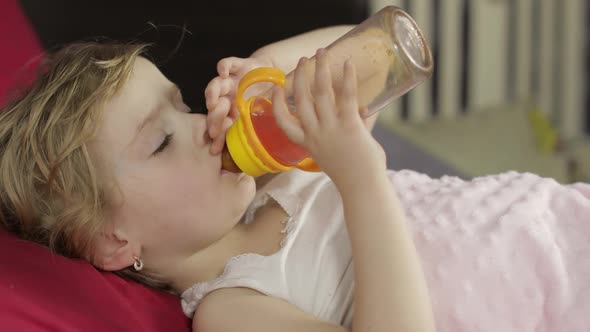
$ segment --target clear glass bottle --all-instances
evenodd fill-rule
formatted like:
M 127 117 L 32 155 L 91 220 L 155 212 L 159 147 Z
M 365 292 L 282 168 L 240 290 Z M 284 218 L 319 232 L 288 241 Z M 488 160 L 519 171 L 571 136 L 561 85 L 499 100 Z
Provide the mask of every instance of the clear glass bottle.
M 405 11 L 393 6 L 387 6 L 326 47 L 330 52 L 330 58 L 332 79 L 336 89 L 338 82 L 342 82 L 344 62 L 349 58 L 356 70 L 360 106 L 369 108 L 365 116 L 370 116 L 397 98 L 406 93 L 430 77 L 433 70 L 433 59 L 427 42 L 414 20 Z M 277 127 L 272 115 L 271 89 L 246 101 L 242 97 L 244 92 L 250 85 L 262 82 L 270 82 L 284 86 L 291 112 L 297 112 L 292 103 L 292 90 L 293 72 L 286 76 L 280 70 L 273 68 L 258 68 L 246 74 L 240 82 L 236 98 L 240 116 L 228 131 L 224 153 L 224 168 L 233 171 L 242 171 L 254 177 L 265 173 L 285 171 L 295 168 L 311 171 L 318 171 L 317 167 L 304 148 L 289 141 L 282 131 Z M 315 72 L 315 60 L 313 56 L 306 64 L 305 73 L 313 80 Z

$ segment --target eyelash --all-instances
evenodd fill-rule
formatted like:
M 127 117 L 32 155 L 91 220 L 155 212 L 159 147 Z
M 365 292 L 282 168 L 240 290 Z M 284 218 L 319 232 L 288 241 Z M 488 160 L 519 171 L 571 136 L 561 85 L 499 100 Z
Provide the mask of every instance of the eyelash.
M 172 138 L 172 134 L 168 134 L 170 135 L 166 135 L 163 141 L 158 148 L 154 151 L 152 155 L 156 155 L 162 152 L 168 147 L 171 142 Z
M 152 156 L 154 156 L 162 152 L 168 147 L 172 140 L 172 134 L 167 134 L 169 135 L 166 135 L 162 143 L 158 147 L 152 154 Z M 179 93 L 177 98 L 180 99 L 180 103 L 183 105 L 185 105 L 183 101 L 182 95 Z M 190 112 L 190 108 L 187 107 L 189 110 Z

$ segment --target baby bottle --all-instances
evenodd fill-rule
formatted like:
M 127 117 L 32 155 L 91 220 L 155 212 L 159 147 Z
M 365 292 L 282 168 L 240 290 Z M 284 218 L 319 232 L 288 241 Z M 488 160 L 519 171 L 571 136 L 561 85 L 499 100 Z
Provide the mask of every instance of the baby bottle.
M 416 23 L 405 11 L 393 6 L 388 6 L 373 15 L 327 47 L 330 51 L 330 66 L 334 86 L 342 81 L 344 63 L 348 58 L 356 68 L 359 106 L 369 108 L 363 116 L 368 117 L 430 77 L 433 69 L 433 59 L 427 43 Z M 291 170 L 296 168 L 308 171 L 319 171 L 318 167 L 303 147 L 291 142 L 277 125 L 273 116 L 271 98 L 271 89 L 260 95 L 244 100 L 243 94 L 250 85 L 263 82 L 270 82 L 284 87 L 289 109 L 296 115 L 297 110 L 293 106 L 292 86 L 293 72 L 287 75 L 275 68 L 257 68 L 247 73 L 240 81 L 236 95 L 236 102 L 239 112 L 239 117 L 227 131 L 226 142 L 222 157 L 224 169 L 235 172 L 243 172 L 252 176 Z M 309 78 L 314 78 L 316 60 L 312 57 L 306 64 L 304 71 Z

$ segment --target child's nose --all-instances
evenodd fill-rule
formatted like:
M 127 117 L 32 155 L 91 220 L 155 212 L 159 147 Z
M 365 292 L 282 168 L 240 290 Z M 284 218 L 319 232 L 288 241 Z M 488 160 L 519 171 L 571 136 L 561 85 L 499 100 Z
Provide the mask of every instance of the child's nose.
M 189 119 L 185 120 L 190 121 L 191 125 L 192 132 L 193 138 L 193 142 L 198 146 L 204 146 L 209 145 L 211 140 L 208 134 L 207 127 L 206 116 L 201 114 L 189 114 Z

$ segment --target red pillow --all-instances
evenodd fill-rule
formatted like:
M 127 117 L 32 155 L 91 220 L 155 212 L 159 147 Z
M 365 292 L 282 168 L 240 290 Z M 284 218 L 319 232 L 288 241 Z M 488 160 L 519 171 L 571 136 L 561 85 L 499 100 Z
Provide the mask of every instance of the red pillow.
M 42 48 L 35 33 L 32 29 L 27 18 L 23 14 L 17 0 L 4 0 L 0 2 L 0 107 L 2 104 L 6 93 L 10 87 L 20 83 L 24 84 L 33 77 L 35 65 L 41 61 Z M 28 70 L 23 71 L 23 67 L 27 67 Z
M 5 231 L 0 230 L 0 329 L 4 331 L 103 331 L 190 331 L 190 322 L 182 312 L 179 301 L 176 297 L 121 278 L 111 273 L 98 271 L 85 261 L 65 258 L 52 253 L 44 247 L 20 239 Z

